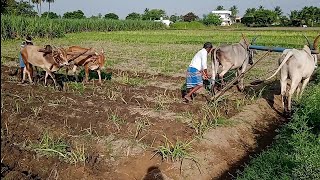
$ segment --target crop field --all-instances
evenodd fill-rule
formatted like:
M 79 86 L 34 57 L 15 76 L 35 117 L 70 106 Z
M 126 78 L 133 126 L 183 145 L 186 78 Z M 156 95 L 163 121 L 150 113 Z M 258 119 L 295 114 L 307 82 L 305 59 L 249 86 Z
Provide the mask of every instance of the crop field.
M 106 58 L 106 68 L 102 74 L 104 79 L 102 85 L 98 84 L 96 72 L 90 72 L 91 79 L 89 83 L 76 82 L 71 75 L 66 76 L 63 68 L 55 74 L 63 86 L 62 90 L 55 89 L 52 83 L 46 88 L 43 84 L 43 72 L 38 68 L 40 76 L 36 78 L 34 85 L 26 84 L 19 84 L 19 76 L 11 75 L 18 67 L 18 56 L 21 40 L 1 40 L 1 177 L 11 179 L 101 179 L 232 179 L 240 167 L 250 159 L 251 155 L 258 153 L 271 143 L 276 134 L 276 129 L 287 121 L 282 115 L 279 81 L 275 81 L 257 86 L 250 86 L 249 82 L 266 77 L 272 74 L 277 66 L 278 53 L 272 53 L 256 65 L 245 77 L 246 87 L 244 92 L 239 92 L 235 86 L 214 102 L 208 102 L 209 93 L 204 90 L 199 92 L 192 103 L 184 104 L 181 98 L 181 89 L 185 80 L 185 71 L 193 56 L 202 47 L 204 42 L 209 41 L 216 46 L 225 43 L 234 43 L 240 41 L 242 32 L 250 39 L 260 35 L 255 44 L 262 45 L 302 48 L 306 43 L 303 34 L 312 39 L 319 33 L 320 29 L 272 30 L 263 29 L 259 30 L 247 29 L 249 30 L 176 30 L 87 32 L 66 34 L 65 37 L 52 39 L 34 38 L 34 44 L 42 46 L 49 44 L 64 47 L 75 45 L 104 49 Z M 256 60 L 263 56 L 265 52 L 258 52 L 253 59 Z M 229 81 L 235 74 L 231 72 L 228 76 Z

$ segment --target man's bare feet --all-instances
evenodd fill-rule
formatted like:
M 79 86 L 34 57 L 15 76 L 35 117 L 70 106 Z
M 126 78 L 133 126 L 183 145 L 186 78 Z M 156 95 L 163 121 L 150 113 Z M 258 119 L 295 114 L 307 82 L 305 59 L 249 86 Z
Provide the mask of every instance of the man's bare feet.
M 191 97 L 186 95 L 185 97 L 184 95 L 184 99 L 188 102 L 192 101 Z

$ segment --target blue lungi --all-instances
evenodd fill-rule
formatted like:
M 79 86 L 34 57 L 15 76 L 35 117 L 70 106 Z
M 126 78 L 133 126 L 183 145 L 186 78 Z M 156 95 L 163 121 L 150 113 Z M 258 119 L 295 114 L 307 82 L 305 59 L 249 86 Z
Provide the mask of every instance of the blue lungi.
M 19 64 L 21 68 L 24 68 L 25 66 L 24 61 L 23 61 L 21 53 L 19 53 Z
M 203 81 L 201 72 L 195 68 L 193 67 L 188 67 L 186 77 L 186 82 L 187 88 L 192 88 L 198 85 L 203 85 Z

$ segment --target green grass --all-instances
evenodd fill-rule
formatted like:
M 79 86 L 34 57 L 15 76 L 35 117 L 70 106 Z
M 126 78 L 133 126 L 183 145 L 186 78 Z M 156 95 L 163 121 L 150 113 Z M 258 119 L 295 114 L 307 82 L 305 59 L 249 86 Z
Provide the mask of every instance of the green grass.
M 78 92 L 79 94 L 83 94 L 85 89 L 85 87 L 83 83 L 75 82 L 71 82 L 66 84 L 66 89 L 70 90 L 74 92 Z
M 142 86 L 146 84 L 146 80 L 142 78 L 136 77 L 131 77 L 127 74 L 123 74 L 114 79 L 117 81 L 124 84 L 132 86 Z
M 112 122 L 113 122 L 119 132 L 121 129 L 121 125 L 127 124 L 126 123 L 125 119 L 121 118 L 118 114 L 114 113 L 112 113 L 108 116 L 108 120 Z
M 76 146 L 70 150 L 70 147 L 62 138 L 56 139 L 51 135 L 50 135 L 48 131 L 45 131 L 42 136 L 40 142 L 35 142 L 37 143 L 32 142 L 28 147 L 32 150 L 36 152 L 38 154 L 43 156 L 54 157 L 58 157 L 64 160 L 69 163 L 74 164 L 81 162 L 85 163 L 87 156 L 86 154 L 84 145 L 80 146 Z
M 271 179 L 320 179 L 320 103 L 320 85 L 318 81 L 318 84 L 312 86 L 305 92 L 303 97 L 299 103 L 293 116 L 291 121 L 283 127 L 272 146 L 260 154 L 251 161 L 244 171 L 238 174 L 238 180 Z
M 132 31 L 91 32 L 70 33 L 61 38 L 48 39 L 46 38 L 34 38 L 34 44 L 42 46 L 49 44 L 65 47 L 73 45 L 77 45 L 87 47 L 92 47 L 98 50 L 104 47 L 106 59 L 106 67 L 142 72 L 153 73 L 161 73 L 169 75 L 176 74 L 184 74 L 187 67 L 196 52 L 202 47 L 204 42 L 209 41 L 217 46 L 224 43 L 237 43 L 241 38 L 241 33 L 245 33 L 250 40 L 254 37 L 260 35 L 255 44 L 270 46 L 276 46 L 302 48 L 306 43 L 303 34 L 312 39 L 316 36 L 319 31 L 315 30 L 290 30 L 276 30 L 272 31 L 268 30 L 255 30 L 254 28 L 242 30 L 215 29 L 213 30 L 154 30 Z M 1 40 L 1 51 L 2 53 L 1 64 L 12 63 L 12 60 L 17 60 L 18 53 L 20 49 L 20 44 L 23 38 L 12 40 Z M 252 78 L 260 78 L 266 72 L 277 65 L 276 59 L 279 53 L 273 53 L 272 56 L 269 56 L 258 64 L 253 70 L 249 72 L 247 77 Z M 254 58 L 256 59 L 263 53 L 260 53 Z M 133 80 L 133 84 L 139 81 Z M 98 73 L 92 72 L 95 76 Z
M 155 154 L 159 154 L 162 158 L 163 160 L 167 160 L 167 161 L 171 160 L 172 162 L 177 161 L 181 161 L 184 159 L 194 159 L 194 158 L 190 153 L 190 152 L 192 149 L 191 143 L 194 141 L 184 142 L 177 140 L 175 143 L 171 142 L 165 135 L 163 136 L 165 140 L 162 145 L 155 149 Z

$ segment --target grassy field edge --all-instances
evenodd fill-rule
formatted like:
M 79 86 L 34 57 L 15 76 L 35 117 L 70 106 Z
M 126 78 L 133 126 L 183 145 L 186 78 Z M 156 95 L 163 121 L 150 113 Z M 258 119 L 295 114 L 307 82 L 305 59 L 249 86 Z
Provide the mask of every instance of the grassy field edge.
M 319 82 L 320 70 L 318 70 L 315 76 L 317 78 L 304 94 L 296 108 L 295 112 L 290 122 L 282 127 L 276 137 L 275 141 L 271 147 L 255 157 L 245 168 L 243 172 L 238 172 L 238 176 L 237 179 L 241 180 L 260 179 L 320 179 L 320 117 L 320 86 Z

